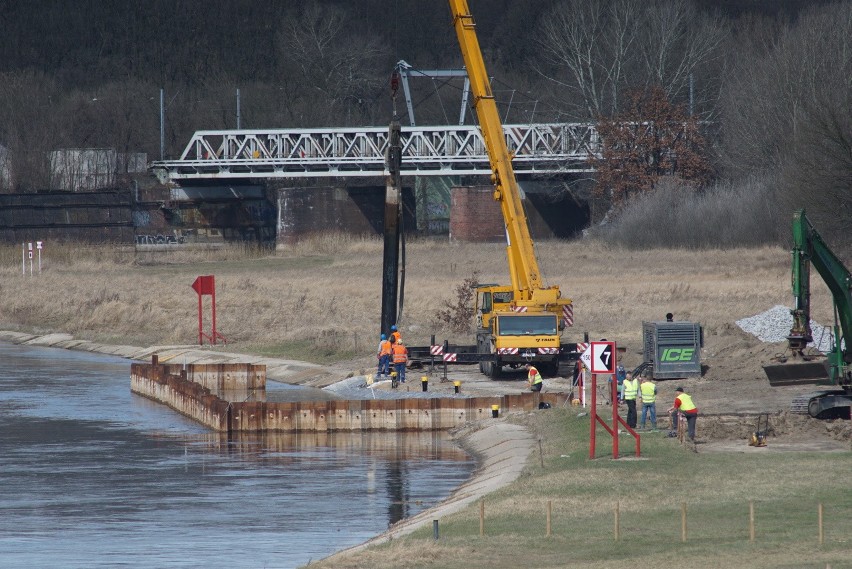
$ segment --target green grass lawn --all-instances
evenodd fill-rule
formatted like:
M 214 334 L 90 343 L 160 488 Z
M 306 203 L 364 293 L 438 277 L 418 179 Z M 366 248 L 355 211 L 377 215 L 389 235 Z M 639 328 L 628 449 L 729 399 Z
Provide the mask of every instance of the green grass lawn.
M 852 453 L 693 453 L 661 432 L 642 435 L 642 459 L 634 459 L 633 438 L 621 436 L 621 459 L 612 460 L 608 436 L 599 428 L 596 460 L 589 460 L 589 418 L 569 409 L 551 409 L 523 419 L 543 437 L 544 467 L 536 450 L 519 481 L 485 498 L 485 537 L 479 536 L 479 504 L 440 521 L 440 541 L 434 542 L 431 526 L 387 544 L 335 561 L 334 567 L 393 567 L 404 556 L 406 567 L 464 567 L 469 568 L 594 566 L 599 567 L 632 567 L 670 566 L 775 568 L 780 567 L 852 567 Z M 824 545 L 818 543 L 818 505 L 824 503 Z M 552 536 L 546 537 L 546 502 L 552 501 Z M 750 542 L 749 501 L 755 510 L 755 541 Z M 686 504 L 687 541 L 682 541 L 682 506 Z M 615 510 L 619 511 L 619 540 L 615 541 Z

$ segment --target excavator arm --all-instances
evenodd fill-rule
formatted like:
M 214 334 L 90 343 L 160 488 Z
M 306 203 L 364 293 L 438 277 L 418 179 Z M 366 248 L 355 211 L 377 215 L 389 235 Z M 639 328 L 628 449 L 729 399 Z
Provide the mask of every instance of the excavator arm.
M 835 384 L 843 384 L 844 367 L 850 363 L 849 347 L 844 347 L 843 338 L 852 338 L 852 295 L 849 290 L 852 285 L 852 275 L 840 260 L 827 245 L 806 216 L 804 209 L 794 213 L 793 224 L 792 274 L 792 287 L 794 298 L 794 307 L 791 311 L 794 321 L 788 340 L 791 350 L 801 352 L 813 338 L 810 326 L 810 266 L 814 268 L 828 287 L 833 299 L 836 318 L 839 323 L 840 330 L 835 326 L 835 340 L 833 348 L 828 356 L 829 380 Z
M 792 259 L 793 325 L 788 336 L 788 344 L 795 358 L 804 361 L 787 363 L 783 357 L 780 364 L 763 366 L 771 386 L 782 386 L 815 383 L 834 385 L 836 389 L 809 393 L 796 398 L 791 405 L 791 412 L 805 413 L 817 418 L 849 418 L 852 405 L 852 374 L 849 367 L 852 362 L 852 349 L 843 338 L 852 338 L 852 276 L 841 261 L 831 250 L 807 218 L 803 209 L 794 214 L 792 227 L 793 239 Z M 810 323 L 811 288 L 810 283 L 811 266 L 818 273 L 829 289 L 833 300 L 835 317 L 833 346 L 825 357 L 805 353 L 805 348 L 813 339 Z

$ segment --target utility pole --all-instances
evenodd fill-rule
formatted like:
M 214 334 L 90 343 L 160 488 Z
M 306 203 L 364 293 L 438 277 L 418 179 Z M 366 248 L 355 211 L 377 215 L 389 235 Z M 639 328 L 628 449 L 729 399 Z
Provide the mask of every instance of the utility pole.
M 164 90 L 162 87 L 160 90 L 160 159 L 161 161 L 165 159 L 165 147 L 164 124 Z
M 236 126 L 237 130 L 241 130 L 241 120 L 240 97 L 240 90 L 238 87 L 236 90 Z

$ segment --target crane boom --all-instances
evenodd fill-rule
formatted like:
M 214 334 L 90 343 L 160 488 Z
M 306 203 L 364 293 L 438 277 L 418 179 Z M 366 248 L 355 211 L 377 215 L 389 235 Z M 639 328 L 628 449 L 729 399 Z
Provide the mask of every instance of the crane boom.
M 576 356 L 576 344 L 562 344 L 561 333 L 565 326 L 573 326 L 573 305 L 571 299 L 562 297 L 558 286 L 544 287 L 521 196 L 521 191 L 512 164 L 512 155 L 508 147 L 477 37 L 475 23 L 466 0 L 449 0 L 453 22 L 469 78 L 472 101 L 485 144 L 492 172 L 491 179 L 494 186 L 493 197 L 499 203 L 504 222 L 507 242 L 506 249 L 511 285 L 478 285 L 475 308 L 477 323 L 477 354 L 483 355 L 479 370 L 493 378 L 499 377 L 504 366 L 516 368 L 525 363 L 535 363 L 544 375 L 558 375 L 560 362 L 566 363 Z
M 527 220 L 521 200 L 519 186 L 511 163 L 512 157 L 507 146 L 503 130 L 475 30 L 475 23 L 468 7 L 467 0 L 449 0 L 454 25 L 469 78 L 473 96 L 472 103 L 477 115 L 492 169 L 492 181 L 494 185 L 494 199 L 499 202 L 505 222 L 507 242 L 507 257 L 516 301 L 532 300 L 538 290 L 542 289 L 541 277 Z

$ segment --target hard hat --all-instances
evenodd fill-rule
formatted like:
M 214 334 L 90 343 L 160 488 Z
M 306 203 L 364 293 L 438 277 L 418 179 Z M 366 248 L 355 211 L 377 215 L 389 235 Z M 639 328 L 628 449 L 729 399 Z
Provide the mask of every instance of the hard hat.
M 684 392 L 684 388 L 682 387 L 678 387 L 674 390 L 677 392 Z
M 392 325 L 391 327 L 391 331 L 397 331 L 397 327 L 396 325 Z
M 382 333 L 381 336 L 381 340 L 386 340 L 387 338 L 386 334 Z

